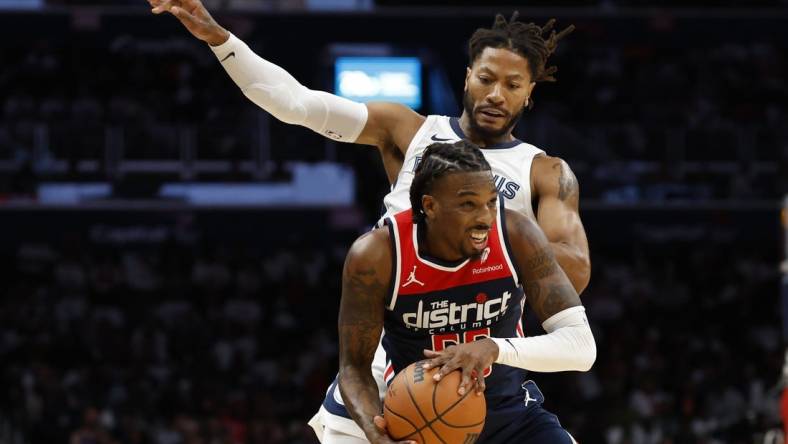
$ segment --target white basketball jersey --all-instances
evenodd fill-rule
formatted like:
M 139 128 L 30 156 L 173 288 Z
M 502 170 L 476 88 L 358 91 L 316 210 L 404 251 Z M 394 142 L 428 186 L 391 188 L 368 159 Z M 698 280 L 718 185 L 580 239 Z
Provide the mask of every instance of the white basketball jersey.
M 516 139 L 512 141 L 482 148 L 482 152 L 491 167 L 497 189 L 506 200 L 506 208 L 522 212 L 530 217 L 534 217 L 531 201 L 530 174 L 533 158 L 545 151 Z M 427 146 L 436 142 L 452 143 L 466 138 L 456 117 L 429 115 L 416 133 L 406 152 L 402 167 L 395 182 L 384 199 L 385 213 L 382 219 L 393 215 L 411 207 L 409 196 L 409 192 L 416 167 L 420 161 Z

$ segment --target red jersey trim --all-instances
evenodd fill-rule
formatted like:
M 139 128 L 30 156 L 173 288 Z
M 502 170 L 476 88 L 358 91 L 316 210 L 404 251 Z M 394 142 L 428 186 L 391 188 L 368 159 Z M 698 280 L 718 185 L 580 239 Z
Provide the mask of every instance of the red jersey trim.
M 396 297 L 416 295 L 500 279 L 513 278 L 518 286 L 517 278 L 509 259 L 500 224 L 497 220 L 491 228 L 487 252 L 478 258 L 469 258 L 454 267 L 437 264 L 418 255 L 417 225 L 412 222 L 412 210 L 407 210 L 393 216 L 391 224 L 395 226 L 399 270 L 396 292 L 392 297 L 388 306 L 389 310 L 395 309 Z M 502 213 L 500 204 L 498 214 L 499 219 Z
M 510 248 L 511 248 L 508 237 L 508 230 L 506 229 L 506 225 L 504 203 L 504 199 L 499 196 L 498 215 L 498 221 L 497 228 L 502 252 L 517 287 L 521 285 L 518 269 L 510 254 Z

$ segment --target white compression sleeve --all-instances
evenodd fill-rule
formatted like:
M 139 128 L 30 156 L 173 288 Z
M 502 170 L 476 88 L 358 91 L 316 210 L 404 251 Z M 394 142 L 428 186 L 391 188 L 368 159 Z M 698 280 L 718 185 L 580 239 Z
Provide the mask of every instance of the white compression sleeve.
M 228 74 L 250 100 L 278 119 L 286 123 L 301 125 L 327 137 L 344 142 L 354 142 L 364 129 L 368 115 L 367 107 L 363 104 L 351 101 L 325 92 L 310 90 L 301 84 L 287 72 L 278 66 L 265 60 L 256 54 L 242 41 L 232 34 L 227 42 L 211 48 Z
M 495 362 L 498 363 L 540 372 L 577 371 L 588 371 L 591 367 L 596 358 L 596 344 L 588 323 L 584 307 L 576 306 L 564 310 L 552 316 L 542 324 L 547 334 L 538 336 L 523 338 L 491 338 L 497 345 L 499 349 L 499 355 Z

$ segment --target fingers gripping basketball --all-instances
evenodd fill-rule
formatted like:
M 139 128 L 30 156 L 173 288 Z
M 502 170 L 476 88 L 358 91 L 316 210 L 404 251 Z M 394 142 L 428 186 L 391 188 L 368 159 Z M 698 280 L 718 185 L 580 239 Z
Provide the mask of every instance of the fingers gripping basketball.
M 384 416 L 388 425 L 388 433 L 395 440 L 413 440 L 423 444 L 459 443 L 468 444 L 475 442 L 483 428 L 486 415 L 486 404 L 484 396 L 471 391 L 461 396 L 457 392 L 461 376 L 460 371 L 453 371 L 436 383 L 432 377 L 438 368 L 426 370 L 422 367 L 423 361 L 412 364 L 398 374 L 389 386 L 384 403 Z

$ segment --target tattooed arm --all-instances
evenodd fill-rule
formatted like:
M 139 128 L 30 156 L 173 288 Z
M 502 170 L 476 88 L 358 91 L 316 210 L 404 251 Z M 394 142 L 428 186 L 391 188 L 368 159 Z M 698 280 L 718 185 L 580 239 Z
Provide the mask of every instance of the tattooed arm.
M 538 225 L 526 217 L 508 209 L 505 214 L 508 234 L 515 262 L 517 266 L 520 280 L 524 288 L 529 305 L 539 319 L 543 322 L 555 314 L 572 307 L 582 306 L 579 296 L 557 261 L 551 245 Z
M 495 362 L 543 372 L 575 370 L 588 371 L 596 358 L 596 345 L 585 314 L 585 310 L 576 291 L 557 261 L 551 245 L 540 228 L 534 221 L 519 213 L 507 209 L 505 216 L 508 235 L 520 281 L 524 286 L 529 306 L 540 320 L 547 334 L 525 338 L 492 339 L 498 346 L 498 353 Z
M 342 294 L 338 321 L 340 364 L 338 384 L 345 406 L 355 421 L 360 426 L 371 443 L 393 443 L 381 426 L 386 427 L 381 418 L 375 419 L 382 411 L 377 385 L 371 373 L 371 363 L 382 332 L 384 312 L 384 305 L 392 271 L 391 250 L 387 229 L 378 229 L 359 238 L 353 245 L 347 255 L 342 276 Z
M 535 197 L 537 221 L 549 241 L 557 261 L 579 294 L 585 289 L 590 279 L 590 265 L 588 241 L 579 214 L 579 187 L 577 179 L 567 163 L 557 157 L 542 156 L 534 159 L 531 173 L 532 189 Z

